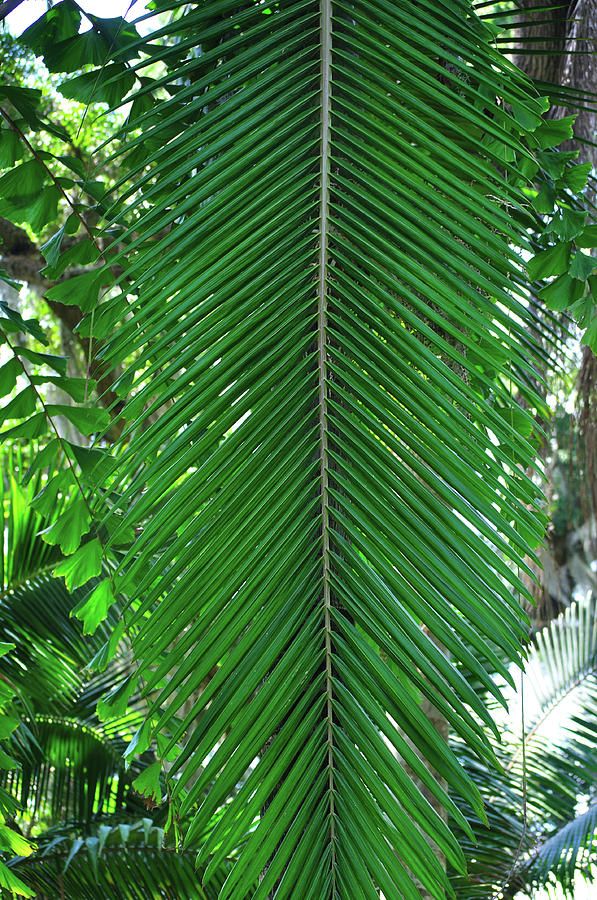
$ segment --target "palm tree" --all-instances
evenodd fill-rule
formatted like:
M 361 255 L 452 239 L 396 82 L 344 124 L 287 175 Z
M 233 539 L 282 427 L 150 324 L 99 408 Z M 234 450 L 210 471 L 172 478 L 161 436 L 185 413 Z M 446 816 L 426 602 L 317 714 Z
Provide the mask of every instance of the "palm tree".
M 528 552 L 541 540 L 540 488 L 530 475 L 544 402 L 535 387 L 536 365 L 549 360 L 530 330 L 554 340 L 550 323 L 537 314 L 519 252 L 533 249 L 528 232 L 555 211 L 546 243 L 554 251 L 585 234 L 585 214 L 573 208 L 571 162 L 563 159 L 556 178 L 548 149 L 561 139 L 526 79 L 493 46 L 494 32 L 466 4 L 287 0 L 273 4 L 224 0 L 195 4 L 157 0 L 152 7 L 171 15 L 148 37 L 123 22 L 97 21 L 87 38 L 68 27 L 71 4 L 57 4 L 46 16 L 62 24 L 63 44 L 48 36 L 46 56 L 80 59 L 81 47 L 102 43 L 108 58 L 102 68 L 66 83 L 70 97 L 100 89 L 113 99 L 137 87 L 114 153 L 123 177 L 102 197 L 103 232 L 84 224 L 104 266 L 48 292 L 89 312 L 81 331 L 102 344 L 101 359 L 114 376 L 123 434 L 110 452 L 91 451 L 55 436 L 65 466 L 43 486 L 44 497 L 64 498 L 65 508 L 45 535 L 65 556 L 57 569 L 72 591 L 90 583 L 79 611 L 89 629 L 115 610 L 136 662 L 120 698 L 137 695 L 148 711 L 126 754 L 145 753 L 156 740 L 173 830 L 183 828 L 185 848 L 199 847 L 197 881 L 222 898 L 443 898 L 451 889 L 444 863 L 463 874 L 466 860 L 454 831 L 472 836 L 463 806 L 484 818 L 479 787 L 423 712 L 424 702 L 485 765 L 496 765 L 491 716 L 482 693 L 504 701 L 495 675 L 512 684 L 509 661 L 519 661 L 528 625 L 521 609 Z M 87 435 L 106 429 L 105 410 L 46 404 L 32 380 L 10 407 L 10 418 L 34 415 L 8 432 L 10 438 L 38 435 L 58 412 Z M 556 305 L 590 276 L 579 255 L 569 275 L 542 265 L 535 276 L 560 275 L 547 298 Z M 24 163 L 1 187 L 15 210 L 23 195 Z M 551 211 L 543 190 L 530 202 L 542 165 L 553 188 Z M 118 640 L 110 638 L 100 656 L 118 660 Z M 11 317 L 9 330 L 32 332 L 32 325 Z M 2 113 L 9 129 L 22 133 L 14 114 Z M 43 367 L 49 361 L 34 350 L 27 362 Z M 20 361 L 25 353 L 6 333 L 6 342 Z M 13 91 L 12 102 L 23 111 L 25 97 Z M 60 234 L 47 251 L 57 260 Z M 98 306 L 93 295 L 109 282 Z

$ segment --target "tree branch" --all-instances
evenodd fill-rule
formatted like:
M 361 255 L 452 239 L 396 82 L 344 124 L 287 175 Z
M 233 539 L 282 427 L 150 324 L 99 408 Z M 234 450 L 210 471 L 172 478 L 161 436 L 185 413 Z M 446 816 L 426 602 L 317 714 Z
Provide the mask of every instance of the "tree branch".
M 0 22 L 2 22 L 6 17 L 11 12 L 24 2 L 24 0 L 5 0 L 5 2 L 0 3 Z
M 40 271 L 45 265 L 45 261 L 37 246 L 29 237 L 25 230 L 0 216 L 0 260 L 8 275 L 18 281 L 24 281 L 41 295 L 54 314 L 65 325 L 81 348 L 86 359 L 89 359 L 90 343 L 89 339 L 80 335 L 74 328 L 82 320 L 83 314 L 78 306 L 68 305 L 46 299 L 43 294 L 55 283 L 43 277 Z M 112 374 L 103 375 L 107 366 L 95 357 L 101 348 L 101 342 L 94 341 L 89 370 L 89 376 L 97 380 L 99 398 L 103 406 L 118 411 L 122 406 L 122 402 L 112 390 L 113 378 Z M 66 279 L 87 270 L 83 269 L 73 269 L 62 277 Z

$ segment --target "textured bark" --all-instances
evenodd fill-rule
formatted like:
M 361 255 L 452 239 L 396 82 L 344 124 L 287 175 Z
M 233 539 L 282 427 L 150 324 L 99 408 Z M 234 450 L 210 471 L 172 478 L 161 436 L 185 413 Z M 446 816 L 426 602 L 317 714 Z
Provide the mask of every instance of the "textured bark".
M 548 532 L 546 546 L 539 552 L 543 569 L 535 571 L 541 581 L 538 585 L 525 578 L 538 606 L 526 608 L 536 627 L 541 627 L 570 604 L 575 587 L 595 580 L 588 567 L 588 559 L 597 552 L 593 521 L 597 516 L 597 472 L 595 468 L 595 449 L 597 445 L 597 419 L 595 415 L 597 394 L 597 367 L 593 351 L 583 346 L 578 388 L 579 438 L 584 447 L 583 457 L 576 460 L 582 474 L 580 501 L 585 522 L 579 529 L 578 522 L 571 522 L 565 534 Z M 536 0 L 520 0 L 521 20 L 526 19 L 529 25 L 518 30 L 519 45 L 513 61 L 535 80 L 566 86 L 583 93 L 597 92 L 597 0 L 555 0 L 547 11 L 532 11 L 538 5 Z M 574 128 L 575 140 L 568 142 L 563 149 L 579 151 L 579 160 L 597 166 L 597 124 L 597 102 L 590 97 L 578 107 L 554 106 L 549 114 L 556 118 L 576 114 Z M 546 471 L 549 477 L 548 495 L 553 489 L 557 472 L 553 466 Z M 595 203 L 595 190 L 589 184 L 589 198 Z
M 597 57 L 595 50 L 597 43 L 597 0 L 577 0 L 570 4 L 570 19 L 566 42 L 566 52 L 562 61 L 561 75 L 563 84 L 593 92 L 597 91 Z M 582 110 L 578 111 L 574 129 L 577 140 L 596 142 L 597 134 L 597 104 L 593 98 Z M 597 148 L 588 143 L 579 146 L 581 159 L 592 162 L 593 167 L 597 167 Z
M 40 273 L 46 262 L 38 247 L 29 237 L 25 230 L 0 217 L 0 266 L 6 270 L 9 277 L 26 283 L 30 289 L 42 296 L 55 282 L 48 280 Z M 105 374 L 106 365 L 96 358 L 102 344 L 96 340 L 90 345 L 89 339 L 80 335 L 75 329 L 83 317 L 83 313 L 78 306 L 65 304 L 43 298 L 59 321 L 68 331 L 69 336 L 80 348 L 85 360 L 89 360 L 89 377 L 97 381 L 97 389 L 100 403 L 105 407 L 118 411 L 123 405 L 112 389 L 115 373 Z M 85 268 L 73 268 L 65 274 L 64 279 L 71 278 L 89 269 Z M 113 426 L 114 438 L 120 431 L 116 421 Z M 63 243 L 64 250 L 68 247 L 68 243 Z
M 532 8 L 537 6 L 536 0 L 520 0 L 521 16 L 529 22 L 529 26 L 518 29 L 519 45 L 514 56 L 514 62 L 534 79 L 571 87 L 584 92 L 597 92 L 597 57 L 595 50 L 597 39 L 597 0 L 557 0 L 549 5 L 554 8 L 547 11 L 532 12 Z M 551 113 L 555 117 L 577 114 L 574 130 L 577 142 L 571 144 L 571 149 L 580 149 L 580 158 L 597 166 L 597 148 L 581 142 L 587 141 L 596 142 L 597 130 L 597 103 L 590 97 L 581 109 L 556 106 Z M 525 44 L 525 38 L 533 39 Z
M 536 10 L 538 5 L 536 0 L 519 0 L 517 17 L 522 24 L 516 31 L 517 46 L 513 61 L 534 79 L 547 82 L 558 83 L 568 28 L 569 0 L 553 0 L 550 11 Z M 532 38 L 532 43 L 527 43 L 527 38 Z

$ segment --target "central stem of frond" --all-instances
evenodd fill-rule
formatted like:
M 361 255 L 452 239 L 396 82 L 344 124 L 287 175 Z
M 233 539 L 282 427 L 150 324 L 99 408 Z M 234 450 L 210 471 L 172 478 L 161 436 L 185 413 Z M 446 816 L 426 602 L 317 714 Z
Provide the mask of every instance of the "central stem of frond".
M 321 0 L 320 15 L 321 41 L 321 71 L 320 89 L 321 111 L 319 236 L 318 285 L 318 356 L 319 378 L 319 412 L 321 472 L 323 590 L 325 645 L 325 660 L 328 772 L 328 780 L 330 811 L 330 835 L 332 854 L 332 867 L 335 868 L 335 817 L 332 674 L 332 635 L 329 560 L 329 510 L 327 424 L 327 342 L 328 248 L 330 146 L 331 86 L 331 55 L 332 17 L 331 0 Z

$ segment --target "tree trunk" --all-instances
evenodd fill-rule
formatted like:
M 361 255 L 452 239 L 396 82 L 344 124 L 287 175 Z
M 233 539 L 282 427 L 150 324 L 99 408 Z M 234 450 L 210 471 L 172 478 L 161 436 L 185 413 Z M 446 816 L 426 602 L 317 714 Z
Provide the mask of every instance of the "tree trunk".
M 597 56 L 595 52 L 597 37 L 597 0 L 555 0 L 552 10 L 533 12 L 529 10 L 537 6 L 536 0 L 520 0 L 520 8 L 527 11 L 523 16 L 532 24 L 518 30 L 520 45 L 514 55 L 514 62 L 534 79 L 570 87 L 586 93 L 597 90 Z M 597 147 L 582 142 L 589 141 L 594 142 L 597 131 L 597 116 L 596 105 L 593 98 L 588 98 L 584 108 L 557 106 L 553 108 L 551 114 L 555 117 L 576 114 L 577 118 L 574 126 L 575 142 L 571 142 L 571 149 L 578 149 L 582 160 L 597 165 Z M 532 37 L 533 41 L 525 46 L 526 36 Z
M 542 569 L 536 571 L 540 584 L 527 583 L 536 600 L 536 607 L 526 609 L 536 627 L 542 627 L 570 603 L 576 587 L 594 579 L 589 570 L 590 559 L 597 551 L 593 522 L 597 515 L 597 475 L 593 458 L 597 441 L 597 420 L 594 415 L 597 395 L 597 368 L 592 351 L 586 345 L 583 349 L 578 388 L 578 441 L 584 448 L 577 452 L 577 463 L 582 470 L 578 487 L 584 522 L 579 528 L 578 519 L 549 529 L 545 549 L 540 551 Z M 584 93 L 597 91 L 597 0 L 555 0 L 550 9 L 538 11 L 536 0 L 520 0 L 519 20 L 529 23 L 517 31 L 519 43 L 513 61 L 535 80 L 565 86 Z M 563 149 L 579 151 L 579 161 L 590 162 L 597 169 L 597 146 L 593 146 L 597 132 L 597 103 L 591 97 L 572 106 L 554 105 L 548 115 L 556 118 L 575 114 L 574 140 L 567 142 Z M 546 470 L 549 480 L 548 495 L 554 491 L 554 479 L 565 477 L 558 469 L 556 455 L 548 445 L 544 452 L 553 456 L 553 462 Z M 595 185 L 588 184 L 590 200 L 596 201 Z

